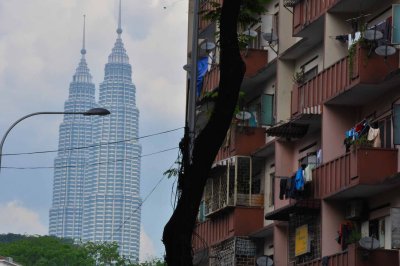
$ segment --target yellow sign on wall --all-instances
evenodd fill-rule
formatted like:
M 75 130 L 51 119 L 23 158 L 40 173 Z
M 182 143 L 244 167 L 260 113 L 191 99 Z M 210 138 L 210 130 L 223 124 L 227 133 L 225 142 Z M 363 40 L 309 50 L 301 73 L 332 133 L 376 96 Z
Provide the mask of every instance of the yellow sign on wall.
M 309 240 L 308 229 L 308 225 L 306 224 L 296 228 L 295 237 L 295 256 L 299 256 L 309 252 Z

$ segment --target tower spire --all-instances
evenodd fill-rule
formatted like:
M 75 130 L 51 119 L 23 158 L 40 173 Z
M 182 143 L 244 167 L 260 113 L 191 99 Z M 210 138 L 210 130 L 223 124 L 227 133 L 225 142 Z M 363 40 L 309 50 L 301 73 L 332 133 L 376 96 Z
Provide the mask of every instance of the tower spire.
M 83 18 L 83 37 L 82 46 L 81 53 L 83 57 L 86 53 L 85 44 L 85 19 L 86 15 L 84 13 Z
M 121 32 L 122 34 L 121 19 L 121 0 L 119 0 L 119 9 L 118 24 L 117 33 L 120 38 Z

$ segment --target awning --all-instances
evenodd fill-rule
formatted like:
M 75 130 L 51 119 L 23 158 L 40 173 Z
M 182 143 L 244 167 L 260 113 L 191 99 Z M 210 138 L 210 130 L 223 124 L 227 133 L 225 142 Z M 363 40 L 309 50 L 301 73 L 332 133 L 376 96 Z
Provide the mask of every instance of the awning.
M 265 215 L 265 219 L 268 220 L 289 221 L 290 220 L 290 216 L 295 213 L 314 213 L 320 210 L 320 200 L 316 200 L 312 199 L 310 200 L 298 200 L 293 203 L 290 204 L 276 210 L 268 213 Z
M 321 116 L 320 114 L 302 114 L 292 119 L 287 122 L 273 126 L 267 129 L 266 133 L 270 136 L 282 137 L 291 139 L 294 138 L 301 138 L 305 136 L 307 132 L 312 131 L 311 128 L 314 129 L 319 126 L 320 126 Z

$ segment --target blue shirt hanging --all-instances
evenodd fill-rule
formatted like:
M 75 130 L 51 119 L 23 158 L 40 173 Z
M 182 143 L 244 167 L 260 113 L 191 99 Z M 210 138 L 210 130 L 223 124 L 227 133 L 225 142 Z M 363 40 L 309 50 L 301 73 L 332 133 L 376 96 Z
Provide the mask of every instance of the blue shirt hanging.
M 208 57 L 200 57 L 197 64 L 197 85 L 196 83 L 197 89 L 196 91 L 197 97 L 200 97 L 202 89 L 203 83 L 203 79 L 208 69 Z
M 304 190 L 304 185 L 303 170 L 300 166 L 296 173 L 295 182 L 295 187 L 297 191 L 301 191 Z

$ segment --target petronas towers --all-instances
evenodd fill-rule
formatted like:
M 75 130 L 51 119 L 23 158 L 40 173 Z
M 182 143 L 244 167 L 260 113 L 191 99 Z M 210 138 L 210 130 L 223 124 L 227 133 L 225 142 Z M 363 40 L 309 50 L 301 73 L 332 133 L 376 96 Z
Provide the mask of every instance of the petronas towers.
M 83 47 L 81 51 L 81 59 L 71 82 L 69 90 L 69 96 L 65 104 L 65 112 L 81 112 L 96 107 L 107 108 L 112 114 L 104 117 L 65 115 L 59 131 L 59 151 L 54 163 L 55 167 L 52 205 L 50 211 L 49 233 L 56 236 L 77 239 L 75 240 L 100 242 L 107 241 L 116 241 L 120 247 L 120 253 L 129 259 L 137 260 L 139 255 L 140 223 L 141 207 L 140 190 L 140 164 L 141 146 L 137 141 L 139 112 L 136 106 L 136 101 L 135 97 L 136 89 L 132 81 L 132 71 L 128 56 L 121 38 L 122 31 L 121 24 L 121 4 L 120 2 L 117 38 L 105 66 L 105 74 L 104 79 L 100 86 L 98 104 L 95 99 L 95 88 L 86 62 L 85 33 L 83 39 Z

